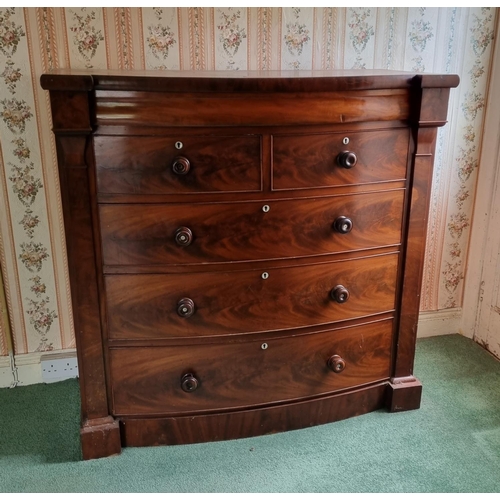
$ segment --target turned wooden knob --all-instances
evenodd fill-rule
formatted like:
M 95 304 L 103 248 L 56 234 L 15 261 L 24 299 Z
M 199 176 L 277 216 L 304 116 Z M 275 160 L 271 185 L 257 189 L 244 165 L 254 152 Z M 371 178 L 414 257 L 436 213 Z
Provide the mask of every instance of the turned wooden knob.
M 333 226 L 335 231 L 342 234 L 346 234 L 350 232 L 352 230 L 353 226 L 352 220 L 347 217 L 343 216 L 340 216 L 335 219 Z
M 341 356 L 337 355 L 333 355 L 328 359 L 327 364 L 330 369 L 336 373 L 340 373 L 341 372 L 345 369 L 346 365 L 345 361 Z
M 342 285 L 338 285 L 332 289 L 330 293 L 331 298 L 337 302 L 342 303 L 346 302 L 349 298 L 350 294 L 347 288 Z
M 190 168 L 190 163 L 188 159 L 184 157 L 176 157 L 173 162 L 172 165 L 173 172 L 178 175 L 185 175 L 189 172 Z
M 195 310 L 195 305 L 193 300 L 189 298 L 183 298 L 178 302 L 177 307 L 177 311 L 180 317 L 187 318 L 193 315 Z
M 188 374 L 183 375 L 181 379 L 181 387 L 184 392 L 193 392 L 198 388 L 199 384 L 199 382 L 197 378 L 191 373 L 186 373 Z
M 357 162 L 357 157 L 355 153 L 350 151 L 346 151 L 338 154 L 337 159 L 337 164 L 342 167 L 348 169 L 349 169 L 355 166 Z
M 176 231 L 175 235 L 175 239 L 176 243 L 180 246 L 188 246 L 191 244 L 193 237 L 192 231 L 187 227 L 179 227 Z

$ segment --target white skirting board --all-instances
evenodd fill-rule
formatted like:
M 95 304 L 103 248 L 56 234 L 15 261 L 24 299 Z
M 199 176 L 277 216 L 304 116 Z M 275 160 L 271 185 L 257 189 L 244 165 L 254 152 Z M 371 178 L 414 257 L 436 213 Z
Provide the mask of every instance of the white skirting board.
M 10 387 L 14 379 L 11 368 L 10 359 L 8 356 L 2 356 L 0 359 L 0 388 Z
M 72 370 L 69 375 L 62 375 L 58 378 L 52 377 L 48 380 L 44 380 L 42 372 L 42 359 L 46 357 L 57 358 L 61 359 L 66 358 L 72 359 L 76 364 L 76 349 L 67 349 L 58 351 L 42 352 L 23 354 L 15 356 L 15 362 L 16 374 L 12 373 L 10 358 L 7 356 L 0 357 L 0 388 L 12 387 L 13 383 L 18 386 L 25 386 L 39 383 L 54 382 L 76 377 L 76 371 Z M 16 379 L 17 375 L 17 384 L 15 383 Z
M 443 335 L 462 333 L 462 308 L 457 308 L 455 309 L 448 309 L 437 311 L 421 312 L 419 317 L 417 337 L 422 338 Z
M 448 334 L 455 334 L 460 333 L 461 329 L 462 313 L 462 309 L 447 309 L 441 311 L 424 312 L 419 315 L 418 335 L 419 338 L 429 337 Z M 43 377 L 41 360 L 48 355 L 57 358 L 73 358 L 76 364 L 76 349 L 67 349 L 69 350 L 55 351 L 48 353 L 32 353 L 19 355 L 15 356 L 15 365 L 17 369 L 17 374 L 18 386 L 22 386 L 47 382 Z M 16 377 L 12 372 L 9 356 L 0 357 L 0 388 L 11 387 Z M 62 375 L 60 378 L 51 378 L 49 382 L 54 382 L 75 377 L 76 373 L 73 369 L 67 376 Z

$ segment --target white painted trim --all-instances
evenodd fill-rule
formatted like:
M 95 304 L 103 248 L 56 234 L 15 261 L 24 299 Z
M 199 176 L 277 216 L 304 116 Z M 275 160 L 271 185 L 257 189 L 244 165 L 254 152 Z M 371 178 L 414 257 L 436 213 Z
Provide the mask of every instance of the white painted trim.
M 442 335 L 455 334 L 460 333 L 460 329 L 462 321 L 462 309 L 457 308 L 455 309 L 448 309 L 437 311 L 428 311 L 420 313 L 419 317 L 417 335 L 418 338 L 422 338 Z
M 69 357 L 76 357 L 76 349 L 61 350 L 46 352 L 39 352 L 17 355 L 15 357 L 15 363 L 18 372 L 19 386 L 23 386 L 47 382 L 42 379 L 41 360 L 42 356 L 51 355 L 55 355 Z M 13 381 L 9 357 L 0 357 L 0 388 L 10 387 Z M 64 378 L 52 380 L 51 382 L 60 381 Z
M 473 338 L 476 334 L 478 324 L 482 290 L 482 276 L 488 232 L 488 226 L 496 174 L 497 164 L 500 148 L 500 97 L 498 93 L 500 86 L 500 20 L 498 15 L 495 38 L 486 107 L 480 159 L 478 170 L 474 211 L 472 219 L 467 265 L 464 282 L 463 313 L 461 332 L 466 337 Z
M 10 360 L 9 356 L 0 356 L 0 388 L 10 387 L 14 379 L 12 373 L 10 365 Z

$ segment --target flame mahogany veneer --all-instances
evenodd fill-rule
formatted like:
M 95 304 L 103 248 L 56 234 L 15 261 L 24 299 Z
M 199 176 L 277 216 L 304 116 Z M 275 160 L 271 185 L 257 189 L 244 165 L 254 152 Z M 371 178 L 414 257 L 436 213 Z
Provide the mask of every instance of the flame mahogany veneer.
M 436 131 L 446 122 L 449 91 L 459 83 L 456 75 L 423 75 L 385 71 L 239 72 L 75 72 L 61 70 L 41 76 L 42 88 L 49 90 L 57 149 L 81 387 L 83 459 L 99 458 L 121 452 L 121 447 L 191 443 L 252 436 L 331 422 L 387 407 L 392 412 L 419 408 L 422 384 L 412 375 Z

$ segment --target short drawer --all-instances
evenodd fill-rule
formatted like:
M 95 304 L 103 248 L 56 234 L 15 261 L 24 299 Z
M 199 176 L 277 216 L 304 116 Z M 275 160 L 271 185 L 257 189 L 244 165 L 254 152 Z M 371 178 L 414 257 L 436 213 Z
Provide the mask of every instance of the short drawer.
M 115 415 L 136 415 L 175 414 L 246 407 L 316 396 L 389 378 L 392 340 L 392 320 L 387 320 L 356 327 L 301 336 L 266 340 L 201 345 L 133 348 L 112 348 L 109 352 L 113 399 L 113 411 Z
M 288 258 L 336 253 L 399 244 L 401 236 L 404 190 L 313 199 L 239 203 L 144 205 L 103 205 L 99 206 L 104 265 L 145 265 L 209 263 Z
M 409 129 L 394 129 L 390 130 L 327 134 L 277 135 L 273 137 L 273 149 L 272 186 L 274 190 L 287 190 L 361 184 L 404 179 L 406 175 L 409 134 Z M 343 163 L 348 166 L 355 162 L 349 169 L 340 165 Z M 338 157 L 350 152 L 350 156 Z
M 100 193 L 113 194 L 171 194 L 217 192 L 249 192 L 261 190 L 261 136 L 184 136 L 180 134 L 175 137 L 153 136 L 98 136 L 94 137 L 97 175 L 97 188 Z
M 384 255 L 338 262 L 231 272 L 203 272 L 176 274 L 105 275 L 107 306 L 108 336 L 113 339 L 136 339 L 211 336 L 279 330 L 318 325 L 372 315 L 394 310 L 398 252 Z

